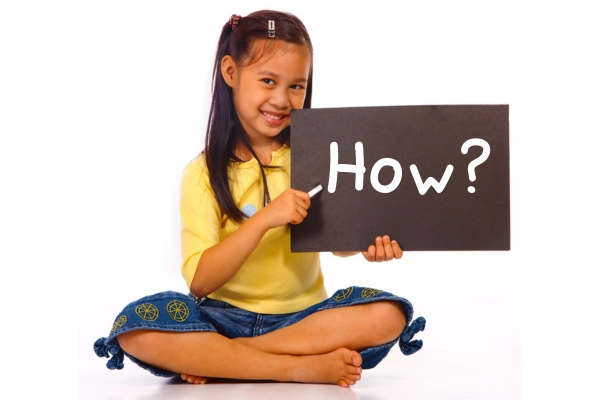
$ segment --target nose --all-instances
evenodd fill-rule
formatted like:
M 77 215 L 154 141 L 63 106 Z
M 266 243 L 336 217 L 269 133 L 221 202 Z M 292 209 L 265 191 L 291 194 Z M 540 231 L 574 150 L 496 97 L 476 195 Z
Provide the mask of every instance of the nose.
M 281 110 L 285 110 L 290 108 L 290 99 L 289 94 L 287 88 L 282 87 L 273 91 L 270 101 L 269 101 L 271 105 Z

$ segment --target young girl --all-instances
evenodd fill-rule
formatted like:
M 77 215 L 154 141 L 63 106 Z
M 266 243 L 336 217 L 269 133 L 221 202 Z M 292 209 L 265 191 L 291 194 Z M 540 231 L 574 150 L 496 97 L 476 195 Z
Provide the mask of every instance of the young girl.
M 183 274 L 191 294 L 165 292 L 143 298 L 128 305 L 118 316 L 108 337 L 99 339 L 94 346 L 98 356 L 112 357 L 106 365 L 111 369 L 122 369 L 124 356 L 156 375 L 168 377 L 178 374 L 190 383 L 206 383 L 210 377 L 330 383 L 347 387 L 359 381 L 363 368 L 374 368 L 398 341 L 403 354 L 411 354 L 421 348 L 422 342 L 411 338 L 424 328 L 425 320 L 419 317 L 411 324 L 413 309 L 408 300 L 373 288 L 348 287 L 327 298 L 318 253 L 291 253 L 289 225 L 301 223 L 310 208 L 310 198 L 307 193 L 290 188 L 290 114 L 292 109 L 310 108 L 312 85 L 312 45 L 304 24 L 293 15 L 271 11 L 259 11 L 245 17 L 233 16 L 222 30 L 213 72 L 214 88 L 205 149 L 200 156 L 186 167 L 181 186 L 181 198 Z M 402 252 L 397 242 L 383 235 L 362 254 L 368 261 L 384 261 L 401 258 Z M 345 252 L 335 254 L 344 257 L 354 254 Z

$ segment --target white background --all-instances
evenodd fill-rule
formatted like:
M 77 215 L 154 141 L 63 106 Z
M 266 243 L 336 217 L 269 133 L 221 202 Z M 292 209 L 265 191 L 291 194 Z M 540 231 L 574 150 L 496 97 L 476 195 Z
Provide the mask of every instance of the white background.
M 42 393 L 57 391 L 77 396 L 78 364 L 89 368 L 94 339 L 106 335 L 122 306 L 138 297 L 164 290 L 187 290 L 179 273 L 178 193 L 181 171 L 202 149 L 210 96 L 211 71 L 218 34 L 229 16 L 267 8 L 292 12 L 305 22 L 315 49 L 313 107 L 443 104 L 510 104 L 512 250 L 508 252 L 407 252 L 402 260 L 379 265 L 356 259 L 339 260 L 325 254 L 322 259 L 328 292 L 353 284 L 382 288 L 407 297 L 428 321 L 423 351 L 451 350 L 521 353 L 523 398 L 592 397 L 593 379 L 597 378 L 598 329 L 594 323 L 597 280 L 592 274 L 599 265 L 594 249 L 598 241 L 597 148 L 599 133 L 598 12 L 586 2 L 484 1 L 369 1 L 354 7 L 346 2 L 253 1 L 225 1 L 213 6 L 199 1 L 3 2 L 0 6 L 0 234 L 5 340 L 5 368 L 11 368 L 11 384 Z

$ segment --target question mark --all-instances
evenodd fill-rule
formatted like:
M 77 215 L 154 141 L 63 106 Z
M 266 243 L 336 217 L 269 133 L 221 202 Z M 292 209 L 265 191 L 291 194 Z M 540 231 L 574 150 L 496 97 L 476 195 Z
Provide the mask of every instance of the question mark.
M 472 138 L 463 143 L 461 150 L 462 154 L 467 154 L 470 147 L 474 146 L 478 146 L 482 147 L 483 151 L 481 155 L 475 159 L 470 162 L 468 166 L 468 172 L 469 178 L 471 182 L 475 181 L 476 177 L 475 172 L 475 168 L 485 162 L 489 156 L 490 152 L 490 146 L 485 140 L 477 138 Z M 476 189 L 472 186 L 469 186 L 468 189 L 469 193 L 474 193 Z

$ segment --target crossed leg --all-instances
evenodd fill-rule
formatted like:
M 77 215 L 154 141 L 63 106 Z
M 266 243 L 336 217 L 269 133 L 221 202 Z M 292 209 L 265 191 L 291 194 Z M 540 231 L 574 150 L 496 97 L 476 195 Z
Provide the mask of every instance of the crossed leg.
M 311 315 L 292 325 L 260 336 L 234 339 L 234 340 L 253 348 L 274 354 L 288 354 L 295 355 L 322 354 L 343 347 L 359 351 L 369 347 L 381 345 L 392 341 L 398 337 L 406 325 L 406 318 L 398 303 L 391 301 L 380 301 L 371 303 L 324 310 Z
M 406 323 L 406 319 L 399 305 L 393 302 L 381 301 L 362 305 L 345 307 L 321 311 L 285 328 L 258 337 L 229 339 L 212 332 L 175 333 L 141 330 L 125 333 L 118 337 L 121 347 L 128 353 L 141 360 L 161 368 L 181 373 L 182 378 L 191 383 L 205 383 L 208 377 L 243 379 L 262 379 L 316 383 L 331 383 L 346 387 L 355 384 L 360 378 L 362 360 L 357 350 L 390 342 L 399 336 Z

